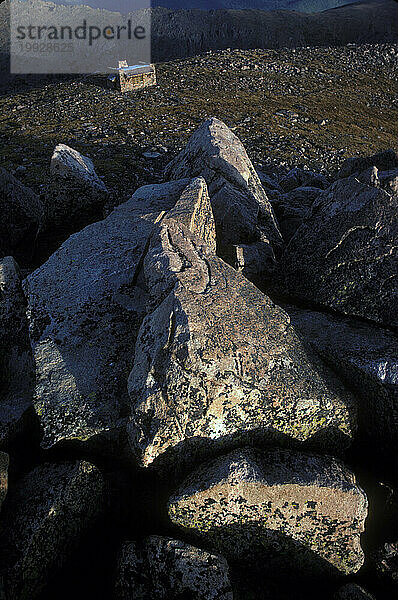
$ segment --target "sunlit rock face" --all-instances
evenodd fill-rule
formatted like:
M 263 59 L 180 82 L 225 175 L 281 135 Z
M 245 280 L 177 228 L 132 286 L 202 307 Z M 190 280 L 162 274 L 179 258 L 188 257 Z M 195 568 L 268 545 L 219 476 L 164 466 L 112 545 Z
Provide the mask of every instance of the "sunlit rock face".
M 364 522 L 367 515 L 367 497 L 356 483 L 354 475 L 340 462 L 331 457 L 280 450 L 259 451 L 245 449 L 235 451 L 202 466 L 184 481 L 169 501 L 169 516 L 175 525 L 221 552 L 228 558 L 255 564 L 263 570 L 289 572 L 297 570 L 301 573 L 339 573 L 348 574 L 357 572 L 365 561 L 360 544 L 360 535 L 364 529 Z
M 133 365 L 129 378 L 131 416 L 128 426 L 128 436 L 131 449 L 143 466 L 159 468 L 162 473 L 180 470 L 217 451 L 247 444 L 278 442 L 287 445 L 311 444 L 324 449 L 340 451 L 353 437 L 356 426 L 355 401 L 346 389 L 312 352 L 303 346 L 290 323 L 288 315 L 239 273 L 216 256 L 213 251 L 200 237 L 204 221 L 208 222 L 211 214 L 210 204 L 200 199 L 184 205 L 179 203 L 166 215 L 153 233 L 143 263 L 143 278 L 150 297 L 148 313 L 142 323 L 137 340 Z M 202 215 L 194 220 L 188 215 Z

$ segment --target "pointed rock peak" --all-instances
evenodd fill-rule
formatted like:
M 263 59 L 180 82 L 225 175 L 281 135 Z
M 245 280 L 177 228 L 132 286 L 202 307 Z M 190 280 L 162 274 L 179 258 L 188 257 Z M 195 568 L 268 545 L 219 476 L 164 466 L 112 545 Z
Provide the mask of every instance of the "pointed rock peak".
M 200 238 L 207 244 L 211 252 L 216 253 L 216 233 L 214 220 L 206 183 L 203 177 L 198 177 L 193 180 L 183 191 L 174 208 L 167 213 L 167 219 L 173 219 L 186 227 L 188 231 Z
M 218 254 L 225 260 L 233 265 L 236 259 L 234 245 L 249 244 L 258 241 L 266 241 L 272 245 L 275 251 L 281 247 L 282 240 L 271 205 L 242 143 L 227 126 L 216 118 L 211 118 L 203 123 L 191 137 L 186 147 L 166 168 L 166 178 L 175 179 L 203 176 L 207 184 L 216 225 Z

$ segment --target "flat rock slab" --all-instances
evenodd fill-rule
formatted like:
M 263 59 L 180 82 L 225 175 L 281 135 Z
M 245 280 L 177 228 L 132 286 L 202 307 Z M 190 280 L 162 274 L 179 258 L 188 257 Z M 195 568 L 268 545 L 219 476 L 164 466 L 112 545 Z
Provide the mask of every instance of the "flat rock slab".
M 184 531 L 219 551 L 228 559 L 257 562 L 261 569 L 289 571 L 298 570 L 301 574 L 334 573 L 350 574 L 357 572 L 365 561 L 360 544 L 360 535 L 364 529 L 364 522 L 367 515 L 367 499 L 364 492 L 356 484 L 354 475 L 340 462 L 330 457 L 298 453 L 285 450 L 272 450 L 264 452 L 244 449 L 233 452 L 201 467 L 184 481 L 169 501 L 169 515 L 173 523 Z
M 287 314 L 240 274 L 216 256 L 195 233 L 201 226 L 186 227 L 186 217 L 179 219 L 179 201 L 153 233 L 143 264 L 143 276 L 153 307 L 142 323 L 137 340 L 133 367 L 128 381 L 132 412 L 128 430 L 130 446 L 143 466 L 159 468 L 164 473 L 181 468 L 221 449 L 228 450 L 239 445 L 278 442 L 289 445 L 309 444 L 338 451 L 349 443 L 356 429 L 355 401 L 351 395 L 314 353 L 303 346 L 290 323 Z
M 398 329 L 398 286 L 397 271 L 398 225 L 396 217 L 398 206 L 398 195 L 390 195 L 386 191 L 364 184 L 353 177 L 338 181 L 316 199 L 312 207 L 312 212 L 290 241 L 279 264 L 279 270 L 284 292 L 295 298 L 331 308 L 344 314 L 362 317 Z
M 279 249 L 283 243 L 271 205 L 243 145 L 233 132 L 222 122 L 214 117 L 203 123 L 191 137 L 186 147 L 166 168 L 166 179 L 179 179 L 183 177 L 203 176 L 207 183 L 216 225 L 218 254 L 232 264 L 235 258 L 233 248 L 237 244 L 248 244 L 258 241 L 270 243 L 274 250 Z
M 140 543 L 125 543 L 122 549 L 118 567 L 116 590 L 116 597 L 120 600 L 154 600 L 168 600 L 172 598 L 188 598 L 192 600 L 233 600 L 233 595 L 229 578 L 229 570 L 227 562 L 222 556 L 213 554 L 189 544 L 173 539 L 156 536 L 151 536 Z
M 6 257 L 0 260 L 0 446 L 5 447 L 19 434 L 26 433 L 30 426 L 33 427 L 34 412 L 32 403 L 34 382 L 34 366 L 32 352 L 30 347 L 26 314 L 26 302 L 23 292 L 20 272 L 17 264 L 12 257 Z
M 96 467 L 86 462 L 47 464 L 41 465 L 25 476 L 9 491 L 9 500 L 3 508 L 0 534 L 6 542 L 2 548 L 1 561 L 5 583 L 6 597 L 15 600 L 32 600 L 36 598 L 76 549 L 87 528 L 93 525 L 104 508 L 105 485 L 100 472 Z
M 128 408 L 127 381 L 134 354 L 135 339 L 146 310 L 146 294 L 136 283 L 154 224 L 168 210 L 173 206 L 189 182 L 185 180 L 162 185 L 142 188 L 126 203 L 118 207 L 104 220 L 89 226 L 69 238 L 48 261 L 24 280 L 24 289 L 27 297 L 29 326 L 36 371 L 34 406 L 44 432 L 43 447 L 49 448 L 62 441 L 91 442 L 93 446 L 105 440 L 116 440 Z
M 344 317 L 290 307 L 286 307 L 294 327 L 321 356 L 356 389 L 357 397 L 362 398 L 358 412 L 359 428 L 369 438 L 377 442 L 377 448 L 391 454 L 391 444 L 395 445 L 398 439 L 398 337 L 392 332 L 368 323 Z

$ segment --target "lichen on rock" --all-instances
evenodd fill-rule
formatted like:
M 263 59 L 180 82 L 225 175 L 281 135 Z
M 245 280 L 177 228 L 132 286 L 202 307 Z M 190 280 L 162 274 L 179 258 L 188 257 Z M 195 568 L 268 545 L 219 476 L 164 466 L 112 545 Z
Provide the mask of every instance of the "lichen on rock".
M 304 573 L 348 574 L 357 572 L 365 560 L 360 544 L 360 535 L 363 531 L 368 506 L 366 495 L 356 483 L 354 475 L 340 462 L 330 457 L 276 449 L 262 452 L 246 449 L 235 451 L 202 466 L 184 481 L 169 500 L 169 515 L 173 523 L 189 534 L 216 549 L 228 558 L 255 564 L 270 572 L 274 569 L 284 572 L 295 570 Z

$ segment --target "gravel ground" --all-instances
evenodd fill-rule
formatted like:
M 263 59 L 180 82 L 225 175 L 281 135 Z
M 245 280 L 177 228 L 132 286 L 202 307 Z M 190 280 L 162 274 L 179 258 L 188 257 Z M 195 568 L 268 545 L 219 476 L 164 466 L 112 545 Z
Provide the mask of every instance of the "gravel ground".
M 106 88 L 106 76 L 91 76 L 43 82 L 19 78 L 0 92 L 0 151 L 3 165 L 38 192 L 45 186 L 52 149 L 58 142 L 66 143 L 92 158 L 98 173 L 114 193 L 114 202 L 123 201 L 140 185 L 162 180 L 164 166 L 186 143 L 190 135 L 204 118 L 211 116 L 219 117 L 242 139 L 254 164 L 263 171 L 285 171 L 292 166 L 302 165 L 331 176 L 346 156 L 371 154 L 380 149 L 391 148 L 398 150 L 397 122 L 398 110 L 398 45 L 349 46 L 342 47 L 244 51 L 238 50 L 211 52 L 197 57 L 158 64 L 158 86 L 126 95 Z

